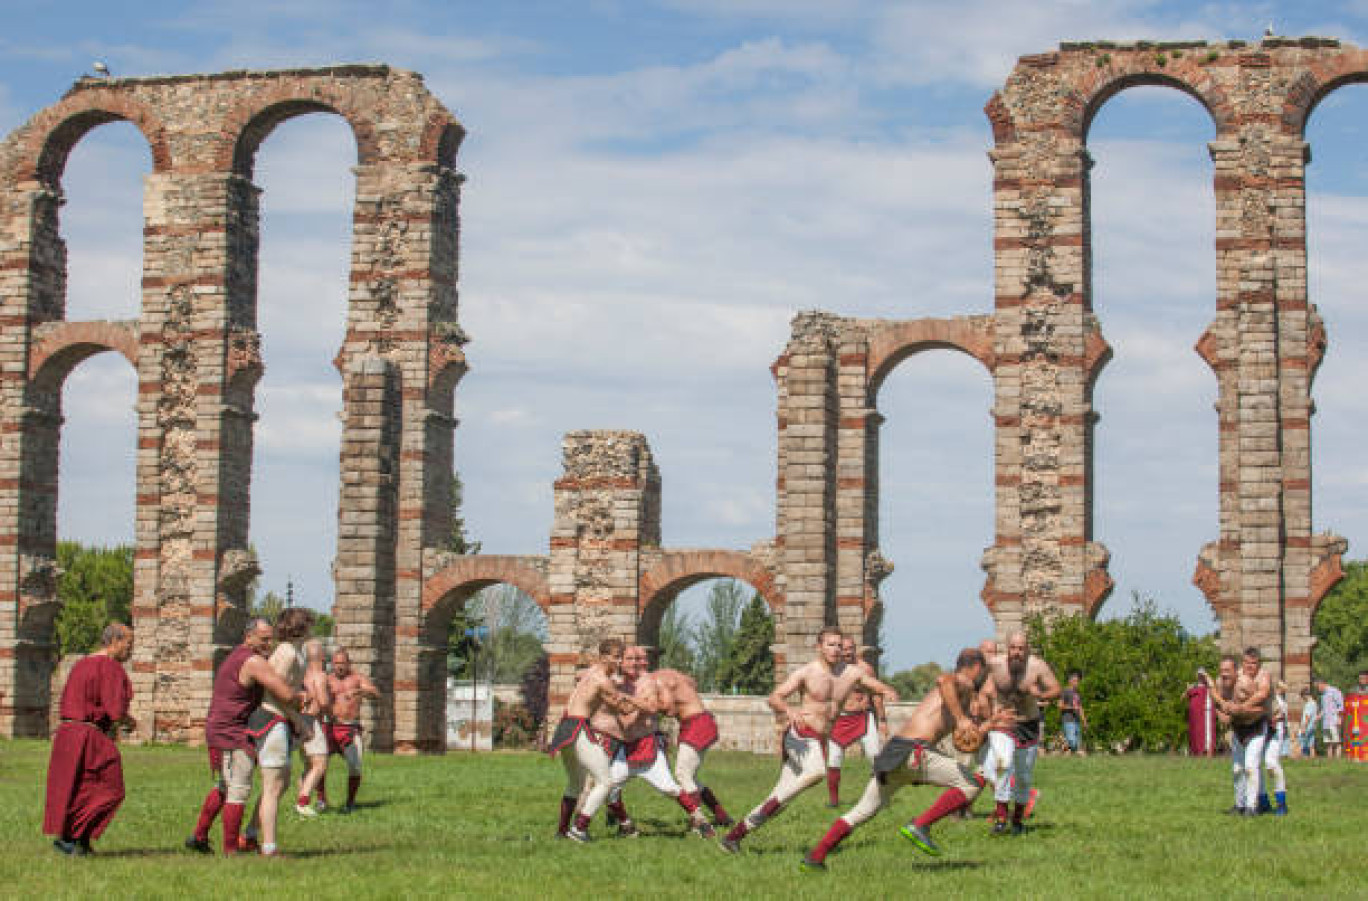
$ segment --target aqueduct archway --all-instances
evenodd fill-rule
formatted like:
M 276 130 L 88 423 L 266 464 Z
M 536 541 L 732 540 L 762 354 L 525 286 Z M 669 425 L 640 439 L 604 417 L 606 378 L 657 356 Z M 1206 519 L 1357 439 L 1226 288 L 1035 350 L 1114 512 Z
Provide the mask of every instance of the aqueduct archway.
M 1291 683 L 1309 677 L 1312 614 L 1340 573 L 1344 539 L 1312 532 L 1310 448 L 1311 386 L 1327 337 L 1306 289 L 1303 126 L 1312 107 L 1337 85 L 1368 79 L 1368 53 L 1330 39 L 1268 39 L 1260 43 L 1078 43 L 1022 60 L 985 108 L 993 128 L 995 284 L 992 313 L 945 320 L 879 321 L 803 312 L 775 365 L 779 424 L 776 534 L 746 551 L 662 549 L 659 475 L 644 437 L 628 431 L 569 434 L 546 556 L 453 558 L 448 552 L 454 389 L 466 369 L 456 303 L 460 126 L 413 74 L 376 66 L 82 82 L 0 145 L 4 245 L 0 245 L 0 696 L 0 734 L 44 732 L 52 637 L 19 629 L 27 614 L 56 604 L 52 491 L 40 464 L 58 424 L 35 398 L 87 353 L 112 348 L 134 359 L 139 375 L 138 509 L 134 615 L 141 636 L 134 665 L 139 717 L 151 738 L 194 738 L 203 717 L 216 653 L 236 639 L 246 582 L 256 570 L 246 542 L 254 389 L 261 370 L 255 308 L 257 208 L 251 170 L 257 146 L 280 121 L 305 112 L 332 111 L 352 125 L 358 156 L 348 328 L 336 362 L 345 382 L 336 589 L 338 635 L 386 694 L 369 722 L 378 747 L 437 750 L 432 704 L 437 625 L 459 598 L 490 582 L 510 582 L 534 597 L 548 614 L 554 700 L 567 694 L 583 650 L 605 635 L 637 636 L 668 593 L 696 578 L 732 574 L 759 588 L 777 617 L 775 661 L 792 666 L 827 622 L 862 632 L 881 611 L 879 584 L 892 567 L 877 538 L 878 384 L 900 359 L 927 347 L 960 349 L 991 371 L 994 388 L 996 537 L 984 555 L 984 600 L 1002 631 L 1039 609 L 1093 612 L 1111 588 L 1107 551 L 1091 529 L 1092 384 L 1111 352 L 1091 305 L 1087 128 L 1105 99 L 1133 84 L 1168 84 L 1197 98 L 1214 120 L 1217 291 L 1211 324 L 1196 347 L 1219 381 L 1220 529 L 1196 555 L 1196 580 L 1218 614 L 1226 646 L 1257 645 Z M 65 157 L 86 131 L 117 118 L 134 123 L 152 148 L 153 172 L 146 180 L 142 314 L 136 323 L 66 323 L 64 251 L 56 226 Z

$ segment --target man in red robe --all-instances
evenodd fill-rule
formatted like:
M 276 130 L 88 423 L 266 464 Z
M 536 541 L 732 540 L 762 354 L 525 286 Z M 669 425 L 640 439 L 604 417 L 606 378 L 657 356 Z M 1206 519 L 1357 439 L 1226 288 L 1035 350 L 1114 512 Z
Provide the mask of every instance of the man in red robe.
M 55 836 L 54 847 L 63 854 L 80 856 L 92 853 L 91 843 L 104 832 L 125 796 L 121 759 L 115 740 L 118 725 L 134 725 L 128 712 L 133 693 L 131 683 L 122 665 L 131 655 L 134 639 L 132 628 L 115 622 L 104 629 L 101 649 L 78 662 L 70 673 L 60 701 L 60 723 L 53 740 L 47 782 L 44 833 Z

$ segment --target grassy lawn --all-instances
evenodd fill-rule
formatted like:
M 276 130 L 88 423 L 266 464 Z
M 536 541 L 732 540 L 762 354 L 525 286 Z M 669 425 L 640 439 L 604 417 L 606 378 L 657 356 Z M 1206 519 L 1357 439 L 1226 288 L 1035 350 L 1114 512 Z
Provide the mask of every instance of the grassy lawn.
M 48 744 L 42 742 L 0 742 L 0 893 L 36 897 L 92 895 L 155 897 L 211 896 L 334 897 L 470 896 L 548 898 L 645 896 L 662 897 L 906 897 L 921 893 L 959 897 L 1155 897 L 1277 896 L 1364 897 L 1363 840 L 1368 814 L 1368 766 L 1320 761 L 1288 761 L 1290 817 L 1238 821 L 1221 815 L 1232 799 L 1226 761 L 1148 758 L 1041 759 L 1036 773 L 1043 796 L 1030 835 L 992 838 L 984 820 L 942 822 L 934 832 L 947 853 L 940 860 L 923 856 L 896 832 L 936 796 L 934 788 L 906 788 L 888 811 L 857 832 L 828 860 L 829 874 L 800 874 L 796 863 L 832 821 L 823 788 L 812 790 L 752 838 L 736 859 L 684 831 L 682 813 L 636 781 L 626 797 L 645 834 L 637 840 L 616 839 L 597 821 L 593 846 L 551 841 L 563 776 L 560 764 L 535 754 L 451 755 L 444 758 L 371 757 L 360 810 L 349 816 L 331 814 L 309 821 L 282 811 L 282 844 L 290 859 L 200 857 L 181 850 L 208 782 L 203 751 L 171 747 L 124 748 L 128 797 L 92 859 L 67 859 L 55 853 L 40 832 Z M 741 815 L 764 797 L 775 775 L 775 760 L 715 752 L 703 772 L 732 814 Z M 864 785 L 865 764 L 856 759 L 846 764 L 845 801 L 852 803 Z M 344 795 L 344 769 L 335 759 L 330 781 L 334 798 Z

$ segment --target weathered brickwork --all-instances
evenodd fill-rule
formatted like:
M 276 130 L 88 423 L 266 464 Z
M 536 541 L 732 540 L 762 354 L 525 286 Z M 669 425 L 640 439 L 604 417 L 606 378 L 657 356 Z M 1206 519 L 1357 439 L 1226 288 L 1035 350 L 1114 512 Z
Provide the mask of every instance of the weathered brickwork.
M 347 333 L 337 361 L 345 382 L 337 584 L 338 634 L 386 691 L 398 691 L 393 637 L 421 616 L 421 547 L 440 544 L 449 530 L 447 505 L 423 503 L 450 483 L 453 372 L 464 369 L 455 294 L 460 176 L 453 169 L 462 128 L 413 74 L 376 65 L 310 70 L 82 81 L 0 144 L 0 394 L 0 735 L 45 734 L 54 646 L 57 460 L 62 384 L 75 365 L 95 352 L 117 350 L 133 363 L 138 377 L 134 618 L 140 639 L 132 665 L 142 737 L 160 740 L 194 739 L 202 728 L 214 663 L 241 636 L 246 587 L 258 570 L 248 540 L 254 389 L 262 371 L 256 322 L 259 191 L 251 182 L 255 150 L 277 124 L 302 113 L 330 112 L 346 118 L 356 138 L 358 166 Z M 65 251 L 58 227 L 64 164 L 73 146 L 92 128 L 118 118 L 134 123 L 150 145 L 154 170 L 145 180 L 142 309 L 135 323 L 65 322 Z M 374 709 L 374 735 L 382 748 L 392 742 L 394 705 Z
M 879 389 L 892 368 L 923 349 L 955 349 L 981 362 L 994 381 L 996 539 L 983 555 L 983 600 L 1003 633 L 1041 609 L 1095 613 L 1112 588 L 1108 551 L 1092 533 L 1093 386 L 1112 353 L 1091 305 L 1088 126 L 1105 101 L 1130 85 L 1168 85 L 1194 96 L 1213 116 L 1217 284 L 1212 323 L 1196 346 L 1219 385 L 1219 534 L 1196 553 L 1195 580 L 1217 613 L 1225 647 L 1254 646 L 1293 685 L 1308 681 L 1316 606 L 1340 577 L 1345 539 L 1311 531 L 1311 384 L 1327 345 L 1326 327 L 1307 295 L 1303 125 L 1316 103 L 1341 84 L 1368 79 L 1368 53 L 1326 38 L 1219 43 L 1072 44 L 1022 60 L 985 108 L 993 127 L 995 285 L 991 314 L 894 322 L 801 312 L 775 365 L 778 442 L 775 534 L 745 551 L 662 548 L 659 474 L 644 436 L 631 432 L 574 432 L 565 437 L 548 552 L 540 556 L 454 556 L 442 550 L 449 538 L 454 389 L 467 370 L 456 294 L 461 176 L 452 168 L 462 129 L 411 73 L 370 67 L 80 82 L 0 146 L 0 701 L 0 735 L 44 733 L 54 664 L 56 469 L 63 380 L 90 354 L 113 349 L 132 361 L 139 378 L 135 592 L 137 712 L 147 738 L 193 740 L 201 727 L 213 665 L 242 626 L 245 587 L 258 571 L 248 541 L 254 390 L 262 371 L 255 313 L 259 191 L 251 182 L 254 151 L 278 123 L 303 112 L 332 111 L 350 122 L 359 149 L 347 337 L 335 360 L 345 385 L 336 581 L 337 636 L 386 694 L 367 714 L 374 746 L 414 753 L 443 750 L 446 635 L 454 614 L 480 587 L 508 582 L 531 595 L 547 615 L 553 704 L 564 700 L 588 651 L 607 635 L 654 644 L 663 613 L 681 590 L 711 576 L 741 578 L 760 591 L 775 615 L 779 671 L 807 658 L 816 632 L 833 622 L 875 643 L 883 608 L 878 586 L 893 569 L 878 537 Z M 146 184 L 143 298 L 138 322 L 66 322 L 64 248 L 58 230 L 62 169 L 72 146 L 91 128 L 116 118 L 134 122 L 150 144 L 155 167 Z

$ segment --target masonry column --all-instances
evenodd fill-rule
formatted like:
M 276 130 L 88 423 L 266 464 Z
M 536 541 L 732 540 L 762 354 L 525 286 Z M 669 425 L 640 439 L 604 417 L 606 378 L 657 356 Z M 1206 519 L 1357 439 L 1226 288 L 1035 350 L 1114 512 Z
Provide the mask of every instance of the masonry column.
M 420 680 L 430 679 L 434 668 L 421 661 L 422 586 L 436 552 L 446 548 L 450 538 L 455 386 L 468 368 L 462 348 L 467 339 L 457 323 L 458 216 L 461 175 L 435 162 L 388 161 L 358 166 L 347 339 L 338 359 L 345 362 L 363 354 L 391 365 L 395 405 L 385 414 L 394 416 L 394 469 L 386 474 L 394 493 L 392 508 L 341 507 L 342 525 L 390 535 L 386 573 L 373 583 L 348 559 L 348 578 L 341 574 L 343 554 L 339 549 L 338 604 L 346 604 L 355 627 L 359 616 L 367 625 L 352 635 L 373 679 L 393 684 L 374 706 L 379 743 L 400 752 L 443 752 L 445 735 L 434 741 L 420 721 Z M 372 602 L 353 592 L 358 577 L 375 588 Z M 343 479 L 354 461 L 343 458 Z M 362 612 L 368 602 L 375 611 Z
M 237 174 L 168 172 L 147 176 L 143 295 L 139 360 L 138 518 L 135 539 L 135 580 L 132 616 L 139 635 L 132 665 L 140 737 L 160 741 L 201 740 L 216 661 L 239 640 L 246 612 L 245 589 L 258 570 L 247 545 L 253 388 L 261 372 L 255 317 L 257 189 Z
M 779 426 L 778 513 L 776 555 L 786 601 L 783 636 L 776 636 L 776 644 L 785 647 L 784 657 L 790 670 L 810 659 L 817 633 L 827 624 L 837 624 L 836 590 L 837 586 L 836 479 L 840 400 L 837 386 L 840 319 L 824 312 L 803 312 L 794 317 L 790 342 L 774 367 L 778 384 Z
M 65 290 L 65 248 L 57 229 L 61 192 L 36 180 L 22 183 L 0 194 L 0 232 L 8 236 L 0 248 L 0 737 L 42 737 L 48 735 L 49 682 L 58 655 L 53 626 L 57 611 L 55 545 L 55 482 L 60 393 L 44 404 L 32 404 L 28 391 L 28 362 L 37 325 L 63 317 Z M 41 476 L 41 470 L 51 468 L 51 476 Z
M 660 478 L 646 439 L 640 433 L 625 431 L 579 431 L 566 434 L 563 443 L 564 474 L 555 484 L 555 510 L 550 547 L 549 582 L 551 595 L 548 650 L 551 666 L 550 707 L 554 711 L 564 704 L 573 689 L 576 668 L 590 661 L 601 639 L 616 637 L 631 644 L 636 634 L 642 549 L 660 549 Z
M 883 611 L 877 592 L 877 580 L 871 583 L 867 564 L 878 554 L 877 457 L 878 428 L 882 418 L 871 406 L 868 370 L 869 342 L 865 328 L 857 322 L 847 321 L 842 324 L 837 349 L 837 395 L 838 407 L 835 503 L 837 547 L 836 552 L 836 600 L 838 625 L 861 644 L 878 645 L 878 627 Z
M 994 347 L 997 513 L 997 538 L 982 562 L 988 577 L 982 594 L 1002 635 L 1021 626 L 1028 615 L 1045 610 L 1092 613 L 1110 591 L 1105 549 L 1091 541 L 1091 373 L 1105 347 L 1091 311 L 1088 273 L 1087 156 L 1080 136 L 1063 129 L 1050 98 L 1052 55 L 1025 59 L 1004 90 L 987 107 L 999 142 L 990 157 L 994 164 L 996 337 Z M 1027 66 L 1040 66 L 1029 81 L 1019 73 Z

